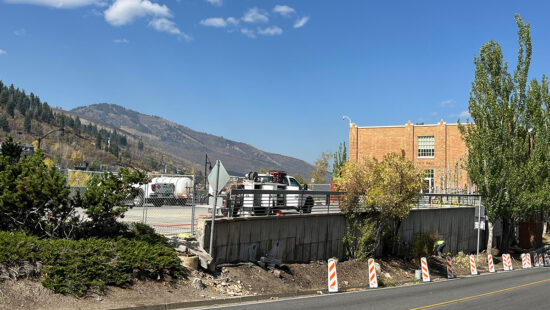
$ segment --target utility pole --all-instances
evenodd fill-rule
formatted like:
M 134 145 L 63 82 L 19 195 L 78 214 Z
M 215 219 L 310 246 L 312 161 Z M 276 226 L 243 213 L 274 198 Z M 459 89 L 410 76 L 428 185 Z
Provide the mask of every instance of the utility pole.
M 204 189 L 207 190 L 208 190 L 207 183 L 207 175 L 208 177 L 207 170 L 207 164 L 210 172 L 212 170 L 212 166 L 207 154 L 205 154 L 205 158 L 204 173 Z
M 60 131 L 60 132 L 64 132 L 64 128 L 59 128 L 61 129 L 56 129 L 52 130 L 44 135 L 38 138 L 38 149 L 40 149 L 41 145 L 42 138 L 43 139 L 45 138 L 52 133 Z

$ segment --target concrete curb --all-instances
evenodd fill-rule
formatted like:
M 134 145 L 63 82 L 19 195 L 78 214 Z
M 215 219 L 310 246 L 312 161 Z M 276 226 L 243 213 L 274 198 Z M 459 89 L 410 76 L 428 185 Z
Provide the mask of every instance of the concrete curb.
M 287 293 L 265 295 L 247 296 L 243 296 L 219 299 L 204 300 L 184 302 L 180 302 L 163 304 L 146 306 L 140 306 L 120 308 L 115 308 L 112 310 L 165 310 L 183 308 L 199 307 L 229 304 L 235 304 L 249 302 L 282 298 L 299 297 L 299 296 L 316 295 L 320 291 L 324 294 L 328 294 L 328 290 L 308 290 L 306 291 L 298 291 Z

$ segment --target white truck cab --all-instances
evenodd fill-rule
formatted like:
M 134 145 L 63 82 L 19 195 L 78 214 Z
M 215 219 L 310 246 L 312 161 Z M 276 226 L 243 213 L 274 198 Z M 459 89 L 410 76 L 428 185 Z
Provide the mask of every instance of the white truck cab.
M 263 215 L 277 210 L 292 209 L 306 213 L 311 213 L 314 203 L 313 197 L 302 194 L 261 194 L 243 194 L 242 203 L 235 201 L 235 208 L 244 207 L 245 210 L 251 210 L 252 215 Z M 245 190 L 280 190 L 298 191 L 308 189 L 300 184 L 294 177 L 288 175 L 283 171 L 271 171 L 266 174 L 260 174 L 253 172 L 246 174 L 243 186 Z

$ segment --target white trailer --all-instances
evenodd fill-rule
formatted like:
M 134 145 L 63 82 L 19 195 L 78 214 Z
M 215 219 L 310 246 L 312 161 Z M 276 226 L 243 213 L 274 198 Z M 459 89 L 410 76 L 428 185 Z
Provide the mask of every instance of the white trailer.
M 159 177 L 154 177 L 150 183 L 139 186 L 140 191 L 134 202 L 134 206 L 142 206 L 145 204 L 151 204 L 156 207 L 159 207 L 163 205 L 168 205 L 185 206 L 193 197 L 193 179 L 189 177 L 169 176 L 161 176 Z

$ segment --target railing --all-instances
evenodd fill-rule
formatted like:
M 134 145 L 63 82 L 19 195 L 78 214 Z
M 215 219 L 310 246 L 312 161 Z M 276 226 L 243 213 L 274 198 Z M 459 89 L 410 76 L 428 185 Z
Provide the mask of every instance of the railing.
M 473 207 L 479 205 L 480 197 L 482 197 L 478 194 L 460 194 L 438 193 L 426 193 L 421 196 L 415 204 L 414 208 L 437 208 L 460 207 Z
M 341 201 L 341 197 L 346 192 L 328 191 L 296 190 L 273 190 L 251 189 L 231 189 L 225 200 L 223 205 L 219 206 L 219 212 L 224 216 L 234 217 L 239 216 L 261 216 L 293 214 L 300 214 L 323 213 L 340 212 L 339 206 Z

